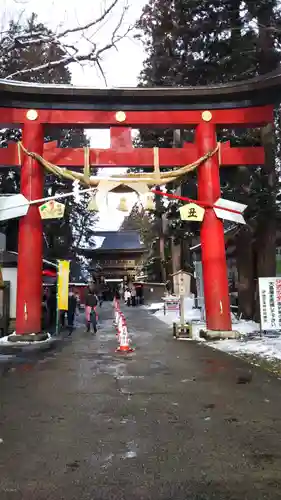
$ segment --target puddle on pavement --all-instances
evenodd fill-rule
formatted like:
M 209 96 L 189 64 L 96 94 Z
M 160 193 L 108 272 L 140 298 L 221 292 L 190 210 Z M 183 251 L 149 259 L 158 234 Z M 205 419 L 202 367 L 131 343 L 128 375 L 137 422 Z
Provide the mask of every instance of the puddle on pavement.
M 104 456 L 98 456 L 97 454 L 93 454 L 91 457 L 90 461 L 94 464 L 96 464 L 100 462 L 101 466 L 100 464 L 101 469 L 107 470 L 107 469 L 113 465 L 113 460 L 127 460 L 132 459 L 137 457 L 138 453 L 138 448 L 137 444 L 133 441 L 126 443 L 126 447 L 125 450 L 115 453 L 111 452 Z
M 223 363 L 217 360 L 213 359 L 209 359 L 205 360 L 205 362 L 208 366 L 206 367 L 204 371 L 208 374 L 212 374 L 219 373 L 224 371 L 229 368 L 228 367 L 227 363 Z
M 122 459 L 131 459 L 137 457 L 138 447 L 134 441 L 131 441 L 126 444 L 127 451 L 119 456 Z
M 134 418 L 122 418 L 120 421 L 121 424 L 128 424 L 126 425 L 132 424 L 136 424 L 136 419 Z
M 115 379 L 119 379 L 122 375 L 123 376 L 126 370 L 126 365 L 123 363 L 113 363 L 109 364 L 107 361 L 106 363 L 102 360 L 93 360 L 92 359 L 93 363 L 91 367 L 92 370 L 94 375 L 103 374 L 112 375 Z
M 115 454 L 111 453 L 104 459 L 104 463 L 101 466 L 102 469 L 106 469 L 112 465 L 112 461 L 114 457 L 114 455 Z
M 167 365 L 164 364 L 160 361 L 159 361 L 156 360 L 151 363 L 150 364 L 150 368 L 151 370 L 164 371 L 168 369 Z

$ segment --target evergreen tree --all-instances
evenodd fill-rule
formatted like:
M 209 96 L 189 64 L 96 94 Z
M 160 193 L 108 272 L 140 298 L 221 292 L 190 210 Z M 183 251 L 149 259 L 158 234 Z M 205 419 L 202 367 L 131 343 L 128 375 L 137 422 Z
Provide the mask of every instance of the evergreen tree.
M 64 53 L 58 44 L 53 41 L 46 41 L 46 43 L 36 44 L 32 44 L 25 46 L 18 42 L 9 51 L 9 46 L 6 48 L 2 46 L 0 53 L 0 78 L 4 78 L 11 74 L 21 70 L 35 67 L 39 64 L 43 64 L 60 59 L 64 56 Z M 52 35 L 52 32 L 41 23 L 38 20 L 37 14 L 33 13 L 24 25 L 11 21 L 6 34 L 5 32 L 5 39 L 14 40 L 20 35 L 31 35 L 36 39 L 37 35 L 45 36 Z M 52 83 L 57 84 L 70 83 L 71 79 L 71 74 L 68 68 L 62 66 L 46 69 L 37 71 L 27 75 L 23 74 L 20 80 L 35 83 Z
M 140 86 L 169 86 L 208 85 L 240 80 L 273 70 L 279 65 L 280 57 L 280 0 L 259 0 L 255 2 L 238 0 L 150 0 L 144 9 L 138 26 L 144 37 L 147 56 L 140 78 Z M 272 152 L 272 133 L 267 129 L 262 132 L 262 141 L 266 151 L 266 165 L 257 169 L 221 169 L 221 180 L 223 196 L 249 204 L 249 216 L 255 216 L 256 226 L 255 230 L 260 242 L 262 237 L 264 242 L 256 246 L 258 269 L 258 275 L 268 276 L 274 274 L 275 263 L 276 205 L 275 201 L 278 185 L 275 173 L 274 156 Z M 231 139 L 233 145 L 250 145 L 262 143 L 258 132 L 252 131 L 221 130 L 217 132 L 219 140 Z M 156 133 L 157 143 L 170 147 L 172 131 L 165 131 L 165 135 Z M 148 131 L 142 131 L 140 142 L 144 145 L 151 144 L 151 136 Z M 189 192 L 189 184 L 184 186 L 186 195 L 194 198 L 194 181 L 191 185 L 193 196 Z M 176 216 L 173 203 L 170 211 L 172 216 Z M 253 291 L 246 290 L 246 294 L 253 296 Z M 176 232 L 180 235 L 180 227 L 175 227 Z M 252 315 L 251 306 L 247 314 Z

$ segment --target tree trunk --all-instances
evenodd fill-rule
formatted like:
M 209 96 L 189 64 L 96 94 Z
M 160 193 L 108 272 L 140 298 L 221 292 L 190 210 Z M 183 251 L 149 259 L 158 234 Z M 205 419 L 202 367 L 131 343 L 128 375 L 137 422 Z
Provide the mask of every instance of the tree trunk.
M 257 17 L 259 33 L 258 42 L 258 52 L 259 74 L 266 74 L 276 69 L 279 64 L 279 54 L 275 47 L 275 39 L 276 33 L 270 28 L 275 19 L 274 8 L 276 5 L 276 0 L 267 0 L 260 2 L 252 2 L 252 8 L 256 8 L 256 12 L 253 15 Z
M 272 277 L 276 276 L 276 221 L 274 217 L 270 217 L 259 221 L 259 226 L 257 232 L 256 244 L 257 252 L 257 271 L 258 277 Z
M 256 235 L 256 263 L 257 269 L 256 278 L 255 303 L 255 320 L 260 321 L 260 312 L 258 286 L 258 277 L 272 277 L 276 276 L 276 231 L 277 227 L 276 212 L 276 189 L 277 177 L 275 169 L 274 146 L 274 136 L 272 128 L 272 123 L 262 129 L 262 142 L 265 153 L 265 163 L 263 169 L 264 189 L 268 190 L 268 198 L 262 212 L 259 214 Z
M 263 168 L 264 188 L 268 190 L 268 199 L 266 205 L 258 218 L 258 224 L 256 236 L 257 266 L 257 273 L 258 277 L 272 277 L 276 275 L 276 186 L 277 178 L 275 170 L 274 145 L 274 137 L 272 124 L 269 124 L 261 130 L 262 142 L 265 153 L 265 163 Z
M 174 237 L 172 237 L 171 240 L 172 241 L 171 246 L 172 266 L 172 272 L 173 274 L 180 270 L 181 268 L 181 260 L 180 262 L 181 256 L 181 250 L 180 245 L 176 245 L 174 239 Z
M 253 239 L 252 232 L 248 225 L 241 228 L 236 239 L 236 258 L 238 274 L 238 313 L 242 315 L 243 319 L 253 319 L 254 315 L 254 296 L 255 292 L 254 279 L 254 266 L 253 243 Z
M 18 247 L 18 236 L 19 224 L 19 220 L 12 219 L 7 222 L 6 231 L 5 230 L 6 236 L 6 250 L 9 251 L 16 251 L 17 253 Z
M 276 193 L 277 189 L 276 184 L 277 178 L 275 168 L 275 159 L 274 155 L 275 149 L 273 127 L 269 124 L 261 130 L 261 138 L 265 153 L 265 163 L 262 169 L 261 175 L 261 179 L 263 183 L 263 189 L 268 195 L 261 208 L 262 212 L 258 215 L 256 237 L 256 252 L 257 274 L 256 278 L 261 277 L 271 277 L 276 275 Z M 247 0 L 248 9 L 253 18 L 257 18 L 259 31 L 257 51 L 258 61 L 258 68 L 259 74 L 265 74 L 272 71 L 278 67 L 279 61 L 279 55 L 275 47 L 275 31 L 270 29 L 275 16 L 274 11 L 276 4 L 276 0 L 269 0 L 262 2 L 251 2 Z M 256 310 L 254 319 L 259 320 L 258 287 L 258 279 L 256 280 L 255 301 Z
M 187 272 L 191 272 L 192 271 L 191 258 L 190 245 L 190 241 L 186 239 L 182 239 L 181 242 L 181 266 L 180 264 L 181 269 L 187 271 Z

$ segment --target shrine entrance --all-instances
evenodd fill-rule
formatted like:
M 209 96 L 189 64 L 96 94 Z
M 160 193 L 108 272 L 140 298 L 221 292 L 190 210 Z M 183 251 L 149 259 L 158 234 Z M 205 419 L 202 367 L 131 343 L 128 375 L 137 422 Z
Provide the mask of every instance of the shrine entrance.
M 10 144 L 8 148 L 0 150 L 0 162 L 1 166 L 21 168 L 21 193 L 30 201 L 43 198 L 44 172 L 43 165 L 49 164 L 65 168 L 84 167 L 85 151 L 81 148 L 58 148 L 55 143 L 44 144 L 44 126 L 94 128 L 110 128 L 111 145 L 109 149 L 90 149 L 88 160 L 88 185 L 98 183 L 90 175 L 90 167 L 101 168 L 110 167 L 127 168 L 140 167 L 144 170 L 155 166 L 155 148 L 133 148 L 131 128 L 195 128 L 195 143 L 185 143 L 182 148 L 162 148 L 158 150 L 158 165 L 154 185 L 163 184 L 166 178 L 173 179 L 175 166 L 184 173 L 183 167 L 193 163 L 198 169 L 198 203 L 205 203 L 205 214 L 201 226 L 202 257 L 207 328 L 212 331 L 231 331 L 231 322 L 223 223 L 214 212 L 213 206 L 220 197 L 220 181 L 219 168 L 240 165 L 262 165 L 264 161 L 263 147 L 232 148 L 228 142 L 217 145 L 216 127 L 259 127 L 273 121 L 273 101 L 280 87 L 281 77 L 275 76 L 214 87 L 143 89 L 131 89 L 97 90 L 67 86 L 30 85 L 0 81 L 0 115 L 1 127 L 21 127 L 23 131 L 22 143 L 25 151 L 20 151 L 17 144 Z M 19 220 L 16 334 L 28 334 L 40 331 L 41 323 L 42 253 L 42 223 L 37 204 L 29 206 L 28 213 Z M 170 173 L 160 176 L 163 167 L 172 169 Z

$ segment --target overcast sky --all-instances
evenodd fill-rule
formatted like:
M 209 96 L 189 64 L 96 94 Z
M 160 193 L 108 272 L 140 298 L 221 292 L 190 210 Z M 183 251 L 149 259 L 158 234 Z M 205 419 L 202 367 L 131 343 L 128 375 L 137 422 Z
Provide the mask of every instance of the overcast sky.
M 33 12 L 37 13 L 39 20 L 54 31 L 83 25 L 100 16 L 106 7 L 111 4 L 113 0 L 48 0 L 44 1 L 34 0 L 0 0 L 0 6 L 2 27 L 7 24 L 10 19 L 20 16 L 28 16 Z M 108 87 L 136 87 L 138 77 L 141 70 L 145 55 L 141 43 L 129 35 L 126 39 L 119 41 L 118 52 L 112 49 L 104 54 L 102 66 L 106 77 Z M 105 45 L 119 22 L 125 3 L 129 3 L 129 9 L 119 33 L 125 32 L 128 26 L 132 25 L 139 19 L 143 7 L 149 0 L 119 0 L 119 2 L 107 19 L 99 28 L 95 35 L 95 42 L 99 49 Z M 72 83 L 76 85 L 83 85 L 95 87 L 105 87 L 105 82 L 97 69 L 86 64 L 82 67 L 77 64 L 71 64 Z M 106 206 L 102 207 L 98 229 L 104 229 L 113 230 L 118 228 L 123 219 L 124 215 L 115 209 L 120 199 L 110 194 L 110 209 Z M 92 147 L 109 148 L 109 131 L 96 131 L 89 132 Z M 78 46 L 81 51 L 86 53 L 91 45 L 86 39 L 81 39 L 81 34 L 71 35 L 70 40 L 73 45 Z M 111 175 L 117 169 L 106 169 L 106 173 Z M 129 203 L 132 207 L 134 200 L 129 198 Z

